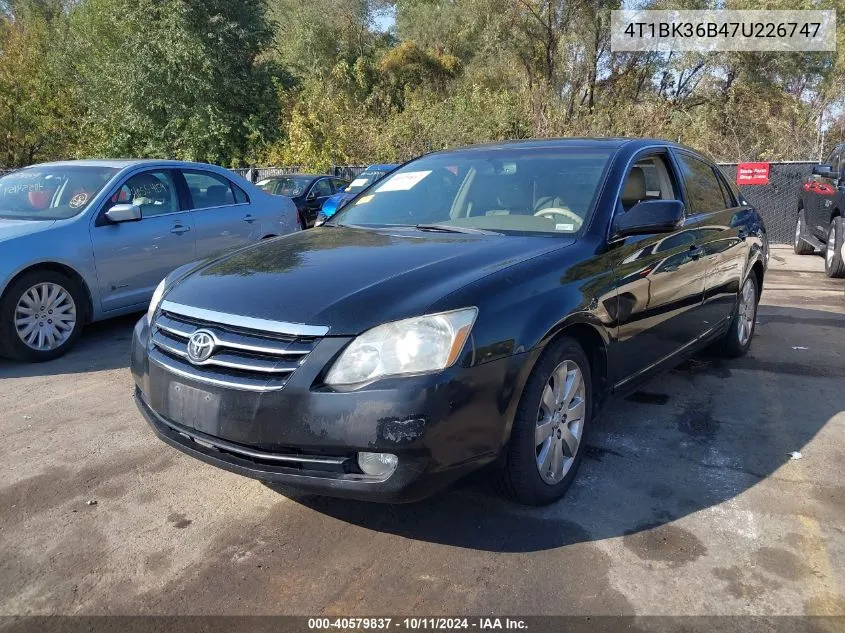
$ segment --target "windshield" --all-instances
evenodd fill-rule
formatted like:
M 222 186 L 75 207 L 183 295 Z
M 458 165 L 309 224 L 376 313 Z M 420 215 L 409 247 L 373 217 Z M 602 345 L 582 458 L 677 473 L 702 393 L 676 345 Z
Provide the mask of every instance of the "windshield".
M 379 170 L 371 169 L 367 169 L 358 175 L 344 190 L 345 193 L 358 193 L 371 184 L 372 184 L 385 176 L 384 175 L 390 172 L 390 169 Z
M 296 197 L 302 195 L 313 179 L 307 176 L 296 176 L 292 177 L 279 177 L 266 179 L 258 182 L 256 186 L 268 193 L 292 197 Z
M 57 220 L 71 218 L 83 212 L 89 204 L 119 170 L 115 168 L 83 166 L 56 166 L 54 167 L 34 167 L 22 169 L 0 178 L 0 217 L 27 220 Z
M 427 156 L 408 164 L 365 191 L 339 213 L 334 224 L 368 226 L 437 224 L 441 226 L 512 233 L 576 234 L 587 224 L 611 152 L 606 150 L 581 147 L 553 148 L 467 150 Z

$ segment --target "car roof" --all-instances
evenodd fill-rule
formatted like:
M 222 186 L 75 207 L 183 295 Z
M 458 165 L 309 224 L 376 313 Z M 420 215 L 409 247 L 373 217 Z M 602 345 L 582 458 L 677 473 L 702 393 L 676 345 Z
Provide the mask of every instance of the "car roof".
M 399 163 L 391 163 L 389 164 L 372 164 L 366 167 L 364 171 L 371 170 L 378 170 L 391 169 L 399 166 Z
M 688 149 L 682 145 L 665 139 L 651 138 L 612 137 L 608 138 L 583 137 L 569 137 L 565 138 L 531 139 L 493 142 L 476 144 L 433 152 L 433 154 L 448 153 L 455 151 L 463 152 L 516 149 L 564 148 L 571 147 L 590 147 L 612 149 L 618 149 L 625 147 L 632 149 L 656 145 L 660 145 Z
M 86 159 L 84 160 L 74 160 L 58 161 L 36 164 L 31 167 L 37 167 L 78 166 L 101 167 L 108 167 L 121 169 L 129 167 L 140 166 L 161 166 L 191 168 L 192 167 L 209 167 L 218 169 L 221 167 L 205 163 L 196 162 L 158 159 Z
M 315 174 L 293 173 L 287 174 L 278 174 L 265 177 L 260 179 L 260 181 L 264 181 L 289 177 L 302 177 L 314 179 L 327 177 L 334 178 L 338 178 L 337 176 L 333 176 L 329 174 Z

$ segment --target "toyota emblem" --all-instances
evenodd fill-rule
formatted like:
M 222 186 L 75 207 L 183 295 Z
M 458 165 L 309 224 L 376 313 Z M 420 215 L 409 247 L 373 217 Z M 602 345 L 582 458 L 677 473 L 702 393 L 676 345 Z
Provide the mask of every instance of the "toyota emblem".
M 212 354 L 214 350 L 216 342 L 214 335 L 210 332 L 206 330 L 197 330 L 191 336 L 188 342 L 187 349 L 188 359 L 195 364 L 201 363 L 207 360 Z

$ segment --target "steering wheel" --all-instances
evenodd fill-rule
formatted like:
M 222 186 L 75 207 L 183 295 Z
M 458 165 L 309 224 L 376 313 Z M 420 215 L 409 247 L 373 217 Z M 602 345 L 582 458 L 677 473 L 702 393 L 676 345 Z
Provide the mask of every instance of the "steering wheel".
M 573 222 L 575 231 L 579 230 L 583 222 L 582 218 L 572 211 L 568 209 L 560 207 L 549 207 L 540 210 L 534 213 L 534 217 L 546 217 L 549 219 L 555 219 L 555 216 L 562 216 Z

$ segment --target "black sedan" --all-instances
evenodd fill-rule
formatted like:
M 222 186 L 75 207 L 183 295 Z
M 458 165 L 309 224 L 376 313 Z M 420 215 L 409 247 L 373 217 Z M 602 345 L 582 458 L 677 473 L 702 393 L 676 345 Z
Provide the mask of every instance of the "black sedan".
M 325 201 L 337 192 L 342 192 L 349 184 L 348 180 L 328 175 L 296 174 L 289 174 L 262 179 L 256 183 L 257 187 L 270 194 L 286 196 L 292 199 L 298 210 L 300 226 L 304 229 L 314 226 L 317 216 Z
M 139 408 L 162 440 L 202 460 L 278 487 L 388 502 L 420 499 L 475 468 L 492 463 L 506 493 L 525 504 L 546 504 L 561 498 L 575 476 L 594 417 L 611 396 L 629 392 L 642 380 L 708 345 L 731 357 L 748 351 L 767 262 L 767 239 L 760 216 L 711 162 L 685 147 L 662 141 L 569 139 L 484 145 L 425 155 L 363 191 L 323 227 L 287 236 L 173 273 L 163 281 L 148 314 L 135 328 L 131 362 Z

